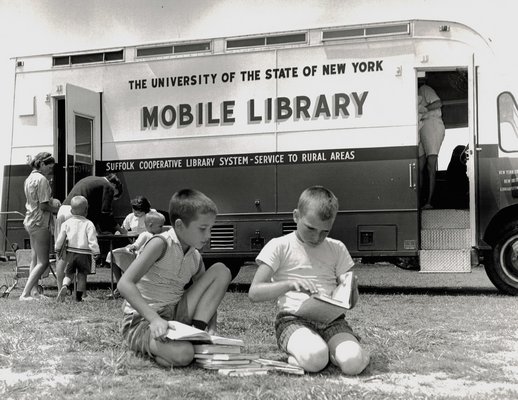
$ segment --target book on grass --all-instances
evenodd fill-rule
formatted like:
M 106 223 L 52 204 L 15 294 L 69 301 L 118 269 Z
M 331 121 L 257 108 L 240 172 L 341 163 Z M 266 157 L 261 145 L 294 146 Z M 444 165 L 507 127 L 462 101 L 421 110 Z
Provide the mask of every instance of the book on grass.
M 248 360 L 248 364 L 225 364 L 227 365 L 222 364 L 200 363 L 196 363 L 197 366 L 206 369 L 210 370 L 231 369 L 236 369 L 259 368 L 264 368 L 263 366 L 253 361 Z
M 239 346 L 226 345 L 208 344 L 194 344 L 194 350 L 195 354 L 237 354 L 241 353 L 241 347 Z
M 218 374 L 226 376 L 245 376 L 260 375 L 264 375 L 268 374 L 268 369 L 261 367 L 251 367 L 247 368 L 238 369 L 230 368 L 226 368 L 220 369 L 218 370 Z
M 258 359 L 253 361 L 263 366 L 263 368 L 278 372 L 282 372 L 290 374 L 303 375 L 305 370 L 301 367 L 297 366 L 284 362 L 275 360 L 263 359 Z
M 354 294 L 357 289 L 357 285 L 352 270 L 346 273 L 344 282 L 337 286 L 330 296 L 323 294 L 316 294 L 312 295 L 302 303 L 300 307 L 295 313 L 295 315 L 311 320 L 324 323 L 328 323 L 334 320 L 344 314 L 346 310 L 350 309 L 354 306 L 353 301 Z
M 196 359 L 196 363 L 199 365 L 204 366 L 216 366 L 220 368 L 227 366 L 244 365 L 249 365 L 251 364 L 251 360 L 247 359 L 243 359 L 223 360 L 201 359 Z
M 196 360 L 200 359 L 201 360 L 255 360 L 259 358 L 259 354 L 247 354 L 243 353 L 227 354 L 203 354 L 197 353 L 193 356 Z
M 216 335 L 212 335 L 207 332 L 177 321 L 168 321 L 169 327 L 166 336 L 171 340 L 181 340 L 194 342 L 214 344 L 216 345 L 239 346 L 244 346 L 244 343 L 241 339 L 224 337 Z

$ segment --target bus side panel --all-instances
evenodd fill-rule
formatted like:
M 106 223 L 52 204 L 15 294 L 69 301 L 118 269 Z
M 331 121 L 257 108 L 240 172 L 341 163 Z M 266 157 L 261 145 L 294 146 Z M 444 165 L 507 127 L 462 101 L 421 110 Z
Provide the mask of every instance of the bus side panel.
M 415 219 L 415 211 L 402 211 L 392 211 L 376 212 L 370 211 L 362 213 L 339 213 L 329 236 L 341 240 L 347 247 L 353 257 L 376 257 L 417 256 L 419 231 Z
M 390 160 L 346 162 L 315 164 L 283 165 L 278 167 L 279 213 L 292 210 L 296 206 L 300 193 L 306 188 L 313 185 L 322 185 L 332 190 L 340 201 L 340 210 L 349 211 L 357 211 L 411 209 L 417 210 L 417 197 L 415 191 L 410 184 L 409 164 L 415 163 L 415 158 L 405 160 Z
M 130 200 L 138 195 L 143 195 L 149 199 L 153 208 L 168 211 L 169 200 L 174 192 L 184 188 L 190 188 L 202 191 L 214 200 L 217 205 L 220 214 L 231 213 L 235 214 L 264 212 L 275 213 L 275 166 L 271 166 L 205 168 L 170 170 L 140 171 L 124 172 L 117 173 L 122 178 L 125 189 L 123 197 L 115 203 L 114 208 L 115 215 L 119 218 L 123 218 L 131 211 Z

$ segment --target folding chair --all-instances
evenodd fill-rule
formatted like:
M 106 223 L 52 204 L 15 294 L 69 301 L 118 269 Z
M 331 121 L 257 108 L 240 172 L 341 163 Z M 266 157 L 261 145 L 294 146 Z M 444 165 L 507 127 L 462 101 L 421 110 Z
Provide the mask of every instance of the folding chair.
M 28 278 L 30 273 L 30 266 L 32 257 L 30 249 L 18 249 L 15 254 L 16 256 L 16 262 L 14 280 L 12 284 L 8 288 L 6 284 L 1 286 L 0 287 L 1 298 L 7 298 L 12 290 L 17 286 L 20 279 L 23 278 Z M 40 277 L 40 279 L 48 278 L 50 271 L 57 281 L 57 278 L 52 267 L 49 262 L 49 266 Z M 44 290 L 42 285 L 38 284 L 36 287 L 39 294 L 42 294 Z

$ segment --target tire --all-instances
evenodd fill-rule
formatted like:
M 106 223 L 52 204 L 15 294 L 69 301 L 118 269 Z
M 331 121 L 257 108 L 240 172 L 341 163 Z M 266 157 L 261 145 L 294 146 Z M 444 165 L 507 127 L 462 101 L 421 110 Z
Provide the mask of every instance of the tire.
M 518 252 L 515 253 L 512 247 L 514 243 L 518 243 L 518 228 L 515 224 L 511 230 L 504 230 L 504 234 L 500 235 L 493 247 L 491 256 L 486 259 L 484 263 L 486 273 L 490 280 L 495 286 L 499 290 L 504 293 L 511 295 L 518 295 Z

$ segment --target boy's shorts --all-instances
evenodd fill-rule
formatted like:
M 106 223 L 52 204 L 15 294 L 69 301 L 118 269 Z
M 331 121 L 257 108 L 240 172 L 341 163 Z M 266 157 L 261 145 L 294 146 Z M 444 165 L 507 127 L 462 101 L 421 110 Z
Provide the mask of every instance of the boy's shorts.
M 132 314 L 125 314 L 121 325 L 120 332 L 131 350 L 140 355 L 149 357 L 153 359 L 154 357 L 150 350 L 150 330 L 149 328 L 150 322 L 136 312 Z M 167 305 L 157 311 L 160 317 L 167 321 L 174 320 L 188 325 L 192 325 L 192 320 L 189 315 L 186 296 L 183 296 L 177 305 Z
M 327 324 L 304 319 L 286 312 L 281 312 L 277 314 L 275 322 L 275 328 L 278 347 L 284 352 L 288 352 L 287 349 L 288 342 L 292 334 L 297 330 L 305 327 L 321 336 L 326 343 L 335 335 L 341 333 L 348 333 L 354 336 L 359 342 L 360 338 L 352 330 L 345 318 L 341 317 Z
M 91 254 L 87 254 L 77 253 L 67 251 L 65 258 L 65 275 L 72 275 L 76 273 L 76 272 L 81 273 L 86 275 L 90 273 L 91 268 L 92 258 Z

